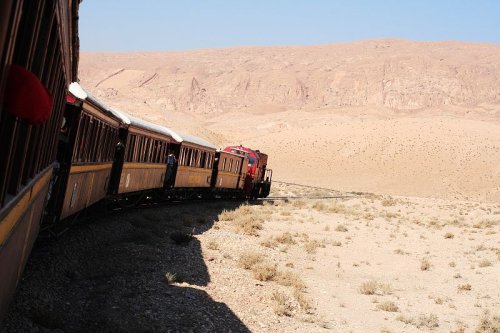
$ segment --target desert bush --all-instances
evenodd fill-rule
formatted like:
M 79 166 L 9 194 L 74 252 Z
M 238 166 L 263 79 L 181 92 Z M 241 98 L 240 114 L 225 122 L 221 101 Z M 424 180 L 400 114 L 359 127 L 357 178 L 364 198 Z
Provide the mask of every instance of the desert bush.
M 266 263 L 264 263 L 260 262 L 262 263 L 257 263 L 251 267 L 252 273 L 253 271 L 254 278 L 260 281 L 270 281 L 275 279 L 277 275 L 278 272 L 276 267 L 277 266 Z
M 296 242 L 294 239 L 292 234 L 288 232 L 286 232 L 282 234 L 277 236 L 274 239 L 279 243 L 284 244 L 288 244 L 292 245 L 297 243 Z
M 284 286 L 291 287 L 295 289 L 300 291 L 304 289 L 305 289 L 305 285 L 301 278 L 299 276 L 292 272 L 288 271 L 282 272 L 283 271 L 278 271 L 276 275 L 275 280 L 278 284 L 280 284 Z
M 172 284 L 178 281 L 178 278 L 176 274 L 171 272 L 167 272 L 165 275 L 165 282 L 168 284 Z
M 458 285 L 458 290 L 461 291 L 470 291 L 472 288 L 471 284 L 467 283 L 466 284 L 462 284 Z
M 378 309 L 389 312 L 398 312 L 399 310 L 398 306 L 393 302 L 391 301 L 384 301 L 376 306 Z
M 345 226 L 346 225 L 340 224 L 335 227 L 335 231 L 342 232 L 347 232 L 348 230 L 349 229 Z
M 438 318 L 435 314 L 431 314 L 425 315 L 426 314 L 422 314 L 417 317 L 416 318 L 405 315 L 400 315 L 395 319 L 402 322 L 406 324 L 410 324 L 419 328 L 424 327 L 431 329 L 437 327 L 439 327 L 439 322 Z
M 381 283 L 377 281 L 373 280 L 368 280 L 370 281 L 365 282 L 360 286 L 359 291 L 361 294 L 368 295 L 375 295 L 373 294 L 386 295 L 391 294 L 392 290 L 392 288 L 389 284 Z
M 273 309 L 275 313 L 279 316 L 292 316 L 293 312 L 293 306 L 290 299 L 286 294 L 276 291 L 275 291 L 272 296 L 271 298 L 273 302 Z
M 310 254 L 314 254 L 317 252 L 317 248 L 322 247 L 324 248 L 325 246 L 323 243 L 317 240 L 308 240 L 304 245 L 304 247 L 307 253 Z
M 454 234 L 449 232 L 447 232 L 444 236 L 445 239 L 452 239 L 454 238 Z
M 479 262 L 479 267 L 483 268 L 486 267 L 492 266 L 491 260 L 490 262 L 488 259 L 484 259 Z
M 217 241 L 213 240 L 211 241 L 209 241 L 207 245 L 207 248 L 211 250 L 219 250 L 219 243 Z
M 430 262 L 427 258 L 422 258 L 420 262 L 420 268 L 422 271 L 426 271 L 430 270 L 431 266 L 432 266 Z
M 259 253 L 253 252 L 248 252 L 241 255 L 238 261 L 241 267 L 245 269 L 250 269 L 255 265 L 262 262 L 264 259 L 263 255 Z
M 311 303 L 312 303 L 310 299 L 304 295 L 304 293 L 299 290 L 295 289 L 293 294 L 295 299 L 299 305 L 302 310 L 307 313 L 310 314 L 312 313 L 312 308 L 313 310 Z
M 293 201 L 292 205 L 293 207 L 301 209 L 306 207 L 307 205 L 307 203 L 303 200 L 296 200 L 294 201 Z
M 480 320 L 475 332 L 478 333 L 500 333 L 500 315 L 495 315 L 491 316 L 488 312 L 485 312 Z
M 485 219 L 473 224 L 474 229 L 475 228 L 482 229 L 486 228 L 490 228 L 495 226 L 499 224 L 500 222 L 500 220 L 491 220 Z
M 399 201 L 393 198 L 389 197 L 382 200 L 381 204 L 385 207 L 392 206 L 396 205 L 398 202 Z

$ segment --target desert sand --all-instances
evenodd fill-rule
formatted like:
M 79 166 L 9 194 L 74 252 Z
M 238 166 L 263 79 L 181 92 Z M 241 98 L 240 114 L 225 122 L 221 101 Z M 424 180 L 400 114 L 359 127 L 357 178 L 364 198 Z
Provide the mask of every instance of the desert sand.
M 203 137 L 222 147 L 228 144 L 244 144 L 269 153 L 275 179 L 351 191 L 365 191 L 377 193 L 494 202 L 500 202 L 500 47 L 496 44 L 449 42 L 424 43 L 400 40 L 370 40 L 353 43 L 302 47 L 255 47 L 162 53 L 85 53 L 81 55 L 80 76 L 82 85 L 111 106 L 160 124 Z

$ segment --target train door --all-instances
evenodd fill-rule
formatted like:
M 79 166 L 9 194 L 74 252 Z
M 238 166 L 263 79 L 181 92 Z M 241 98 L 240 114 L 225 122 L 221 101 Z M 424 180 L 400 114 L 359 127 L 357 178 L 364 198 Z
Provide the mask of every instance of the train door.
M 166 161 L 167 165 L 167 175 L 165 178 L 165 187 L 169 188 L 174 186 L 177 172 L 180 155 L 180 144 L 176 143 L 169 143 L 168 148 Z M 171 153 L 174 157 L 172 160 Z
M 118 142 L 115 148 L 115 151 L 113 161 L 108 190 L 108 194 L 117 194 L 119 186 L 122 170 L 125 159 L 126 146 L 127 142 L 128 130 L 125 128 L 120 128 L 118 134 Z

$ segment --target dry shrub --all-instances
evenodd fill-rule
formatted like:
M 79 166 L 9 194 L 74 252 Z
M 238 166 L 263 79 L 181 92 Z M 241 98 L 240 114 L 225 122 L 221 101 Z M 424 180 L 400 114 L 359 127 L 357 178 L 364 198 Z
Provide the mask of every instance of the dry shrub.
M 431 266 L 432 266 L 430 262 L 427 258 L 422 258 L 420 262 L 420 268 L 422 271 L 426 271 L 430 270 Z
M 485 312 L 478 325 L 475 332 L 478 333 L 500 333 L 500 315 L 495 315 L 491 316 L 488 312 Z
M 168 284 L 172 284 L 176 282 L 177 282 L 178 279 L 176 274 L 171 272 L 167 272 L 165 275 L 165 282 Z
M 297 243 L 296 242 L 293 237 L 291 233 L 287 232 L 284 233 L 274 238 L 278 243 L 284 244 L 288 244 L 292 245 Z
M 467 283 L 465 284 L 458 285 L 458 290 L 461 291 L 470 291 L 472 288 L 471 284 Z
M 324 248 L 325 246 L 323 243 L 317 240 L 308 240 L 304 245 L 304 247 L 307 253 L 310 254 L 314 254 L 317 252 L 317 248 L 321 247 Z
M 486 228 L 490 228 L 495 226 L 499 224 L 500 222 L 500 220 L 490 220 L 486 219 L 478 222 L 473 225 L 474 228 L 482 229 Z
M 392 293 L 392 287 L 388 284 L 381 283 L 377 281 L 373 280 L 372 280 L 365 282 L 360 286 L 359 291 L 361 294 L 368 295 L 372 295 L 376 294 L 383 295 L 387 295 Z
M 218 216 L 218 220 L 221 221 L 232 221 L 237 218 L 239 214 L 235 211 L 231 211 L 224 209 Z
M 389 312 L 398 312 L 399 310 L 398 306 L 393 302 L 391 301 L 384 301 L 376 306 L 378 309 Z
M 264 221 L 260 217 L 252 215 L 243 215 L 245 216 L 240 216 L 232 221 L 236 228 L 237 232 L 248 235 L 253 236 L 258 236 L 258 230 L 262 230 L 262 226 Z
M 342 242 L 340 241 L 332 241 L 332 245 L 338 247 L 342 246 Z
M 253 265 L 251 269 L 254 275 L 254 278 L 260 281 L 270 281 L 275 279 L 278 273 L 276 266 L 274 265 L 269 264 L 265 263 L 255 263 L 257 264 Z
M 275 279 L 277 283 L 283 285 L 283 286 L 292 287 L 296 290 L 300 291 L 305 289 L 305 285 L 301 278 L 293 272 L 287 271 L 284 272 L 278 271 Z
M 295 289 L 294 292 L 294 297 L 297 302 L 302 310 L 307 313 L 310 314 L 311 314 L 313 309 L 311 303 L 312 303 L 310 299 L 307 297 L 306 297 L 304 293 L 299 290 Z
M 431 329 L 437 327 L 439 327 L 439 322 L 438 317 L 434 314 L 424 315 L 426 314 L 422 314 L 416 318 L 405 315 L 400 315 L 395 319 L 402 322 L 406 324 L 410 324 L 419 328 L 424 327 Z
M 393 206 L 397 204 L 398 202 L 399 201 L 393 198 L 389 197 L 390 198 L 386 198 L 381 202 L 382 206 L 386 207 L 391 206 Z
M 301 209 L 306 207 L 307 205 L 305 201 L 301 200 L 296 200 L 294 201 L 293 201 L 292 205 L 293 207 Z
M 219 250 L 219 245 L 217 241 L 213 240 L 211 241 L 207 244 L 207 248 L 211 250 Z
M 273 309 L 275 313 L 279 316 L 292 316 L 293 314 L 293 307 L 292 303 L 290 299 L 286 294 L 276 291 L 272 295 L 271 299 L 273 302 Z
M 373 295 L 376 293 L 378 286 L 378 282 L 373 280 L 372 280 L 364 283 L 363 283 L 359 289 L 360 293 L 364 294 L 365 295 Z
M 323 202 L 316 202 L 312 207 L 312 208 L 317 210 L 321 212 L 325 212 L 328 211 L 328 206 Z
M 483 268 L 486 267 L 492 266 L 491 260 L 490 262 L 488 259 L 484 259 L 479 262 L 479 267 Z
M 240 257 L 238 261 L 241 267 L 245 269 L 250 269 L 255 265 L 262 262 L 264 259 L 263 255 L 255 252 L 247 252 L 240 256 Z
M 296 244 L 296 242 L 292 234 L 288 232 L 286 232 L 282 234 L 274 237 L 273 238 L 269 238 L 261 242 L 260 244 L 265 247 L 271 248 L 275 248 L 280 244 L 286 244 L 291 245 Z
M 447 232 L 444 236 L 445 239 L 452 239 L 454 238 L 454 234 L 449 232 Z
M 335 231 L 342 232 L 347 232 L 348 230 L 349 229 L 345 226 L 346 225 L 340 224 L 335 227 Z

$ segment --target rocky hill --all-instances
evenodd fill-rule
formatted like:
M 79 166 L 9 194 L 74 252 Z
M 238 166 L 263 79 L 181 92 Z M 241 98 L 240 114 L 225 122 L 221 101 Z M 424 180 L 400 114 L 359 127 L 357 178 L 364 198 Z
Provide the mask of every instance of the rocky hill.
M 198 113 L 209 113 L 250 109 L 307 110 L 346 107 L 382 107 L 397 110 L 415 110 L 441 106 L 480 107 L 497 109 L 500 104 L 500 45 L 456 42 L 415 42 L 400 40 L 369 40 L 352 43 L 318 46 L 292 47 L 251 47 L 228 49 L 212 49 L 181 52 L 149 53 L 83 53 L 81 57 L 80 76 L 83 84 L 99 96 L 119 102 L 144 103 L 159 111 L 190 111 Z

